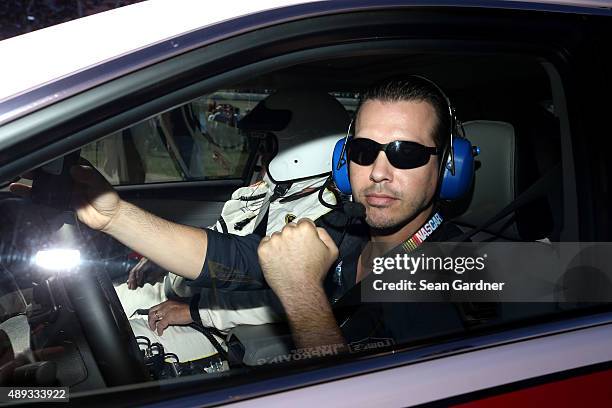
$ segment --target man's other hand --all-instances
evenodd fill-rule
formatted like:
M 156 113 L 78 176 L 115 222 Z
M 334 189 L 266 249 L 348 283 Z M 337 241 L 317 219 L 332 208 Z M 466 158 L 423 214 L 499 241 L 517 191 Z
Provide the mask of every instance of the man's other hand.
M 167 273 L 167 271 L 145 257 L 142 257 L 139 261 L 129 272 L 127 283 L 128 289 L 133 290 L 139 287 L 143 287 L 147 283 L 153 284 L 157 282 L 161 282 Z
M 338 256 L 338 249 L 329 234 L 323 228 L 317 228 L 310 219 L 300 219 L 297 224 L 292 223 L 287 224 L 281 232 L 275 232 L 269 237 L 264 237 L 258 248 L 259 261 L 266 280 L 270 286 L 281 299 L 286 295 L 290 296 L 311 287 L 320 288 L 329 268 Z
M 78 165 L 72 167 L 70 172 L 74 181 L 74 185 L 72 195 L 72 204 L 77 214 L 79 220 L 91 228 L 97 230 L 105 231 L 108 227 L 113 219 L 119 211 L 121 200 L 116 192 L 104 177 L 93 166 L 87 165 Z M 25 184 L 19 183 L 12 183 L 9 187 L 10 191 L 23 197 L 31 196 L 31 187 Z M 22 176 L 27 179 L 32 179 L 32 174 Z
M 186 325 L 192 323 L 189 304 L 171 300 L 167 300 L 149 309 L 148 319 L 148 323 L 151 330 L 156 330 L 159 336 L 161 336 L 166 328 L 171 325 Z

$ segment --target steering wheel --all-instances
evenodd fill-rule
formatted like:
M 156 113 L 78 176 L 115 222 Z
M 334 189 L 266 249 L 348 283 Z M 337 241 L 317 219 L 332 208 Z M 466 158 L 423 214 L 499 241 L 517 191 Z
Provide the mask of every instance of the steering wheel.
M 148 376 L 142 360 L 140 351 L 127 317 L 107 272 L 101 262 L 89 261 L 81 264 L 75 274 L 63 280 L 68 295 L 75 310 L 103 377 L 109 386 L 130 384 L 146 381 Z M 88 248 L 88 259 L 96 259 L 97 253 L 96 248 Z
M 8 236 L 16 253 L 31 250 L 33 255 L 40 248 L 48 247 L 52 239 L 54 243 L 78 248 L 84 261 L 77 267 L 74 273 L 58 275 L 62 282 L 102 375 L 108 386 L 123 385 L 146 381 L 149 379 L 133 332 L 110 279 L 101 262 L 96 262 L 98 252 L 89 239 L 84 239 L 79 230 L 79 226 L 73 213 L 60 211 L 44 205 L 34 203 L 30 200 L 3 193 L 0 197 L 0 223 L 2 231 L 0 239 Z

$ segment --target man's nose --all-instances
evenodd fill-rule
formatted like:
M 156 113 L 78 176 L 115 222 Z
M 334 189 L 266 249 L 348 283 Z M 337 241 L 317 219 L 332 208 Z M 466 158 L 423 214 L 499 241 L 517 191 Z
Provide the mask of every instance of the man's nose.
M 376 159 L 372 165 L 372 169 L 370 175 L 370 180 L 374 182 L 378 183 L 386 181 L 391 181 L 393 173 L 393 166 L 389 162 L 384 151 L 380 151 Z

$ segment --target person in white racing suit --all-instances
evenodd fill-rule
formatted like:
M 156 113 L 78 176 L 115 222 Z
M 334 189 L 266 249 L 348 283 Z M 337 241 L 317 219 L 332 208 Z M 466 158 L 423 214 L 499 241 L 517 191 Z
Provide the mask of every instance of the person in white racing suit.
M 342 105 L 326 92 L 280 90 L 263 100 L 239 122 L 238 126 L 246 132 L 264 133 L 269 145 L 262 157 L 264 172 L 263 179 L 249 186 L 237 189 L 226 203 L 216 224 L 210 227 L 220 232 L 241 235 L 256 233 L 262 236 L 281 230 L 285 224 L 299 218 L 308 218 L 314 221 L 331 210 L 321 203 L 318 192 L 324 186 L 331 168 L 331 156 L 336 141 L 344 136 L 349 124 L 348 114 Z M 213 344 L 189 325 L 196 319 L 205 327 L 213 327 L 223 334 L 238 325 L 255 325 L 273 322 L 281 319 L 277 310 L 269 305 L 266 298 L 249 305 L 214 290 L 190 286 L 185 278 L 165 271 L 143 257 L 131 271 L 127 282 L 115 287 L 136 336 L 147 337 L 152 343 L 158 342 L 184 362 L 208 357 L 217 353 Z M 165 276 L 159 283 L 143 284 L 148 275 L 161 275 Z M 335 194 L 325 188 L 322 199 L 328 203 L 335 203 Z M 138 310 L 148 310 L 148 315 L 137 315 Z M 223 346 L 223 337 L 216 337 Z

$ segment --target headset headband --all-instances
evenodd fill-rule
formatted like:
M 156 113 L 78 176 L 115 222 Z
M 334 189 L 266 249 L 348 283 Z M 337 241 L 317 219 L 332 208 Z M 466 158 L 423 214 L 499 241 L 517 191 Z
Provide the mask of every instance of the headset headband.
M 455 132 L 457 122 L 454 109 L 448 97 L 440 87 L 433 81 L 423 76 L 411 74 L 410 77 L 418 78 L 426 82 L 435 88 L 445 101 L 448 109 L 450 124 L 450 147 L 450 166 L 449 170 L 453 176 L 455 174 L 455 162 L 453 146 L 453 135 Z M 340 158 L 336 166 L 336 170 L 339 170 L 342 166 L 346 164 L 346 148 L 351 129 L 356 116 L 351 119 L 349 124 L 340 156 Z M 441 164 L 444 165 L 444 157 Z M 359 108 L 361 107 L 361 102 Z
M 447 95 L 436 83 L 429 79 L 423 76 L 417 75 L 410 75 L 413 77 L 418 78 L 425 81 L 435 88 L 445 101 L 448 109 L 450 122 L 450 144 L 449 148 L 450 162 L 450 166 L 449 170 L 454 177 L 455 174 L 455 162 L 453 144 L 453 136 L 455 132 L 457 122 L 454 109 Z M 444 165 L 444 157 L 443 159 L 442 165 Z
M 336 170 L 340 170 L 341 167 L 346 164 L 346 155 L 345 157 L 347 142 L 350 135 L 350 131 L 354 120 L 354 118 L 351 118 L 347 132 L 342 149 L 340 156 L 340 158 L 337 165 Z

